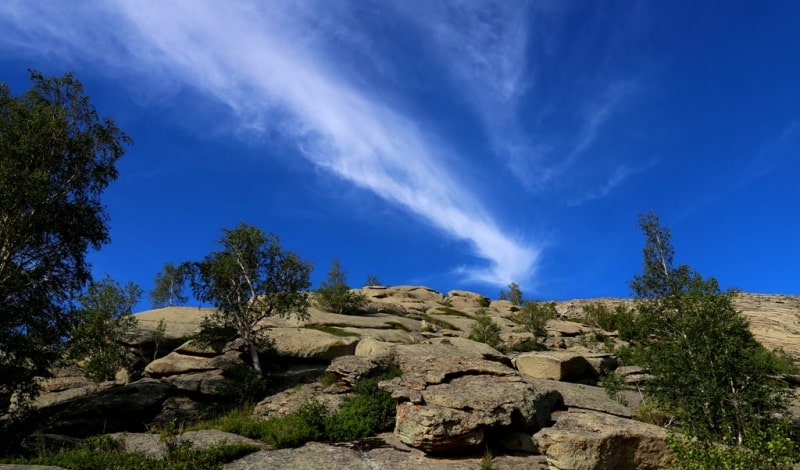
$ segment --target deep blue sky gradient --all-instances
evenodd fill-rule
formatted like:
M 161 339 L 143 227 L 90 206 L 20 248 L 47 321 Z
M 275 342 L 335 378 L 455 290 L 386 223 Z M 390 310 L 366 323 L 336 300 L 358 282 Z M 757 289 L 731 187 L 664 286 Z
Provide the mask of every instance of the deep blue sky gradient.
M 60 2 L 8 1 L 0 5 L 0 78 L 19 94 L 28 87 L 27 67 L 56 76 L 74 70 L 101 115 L 111 115 L 136 141 L 119 163 L 120 177 L 103 196 L 111 219 L 112 243 L 91 256 L 95 274 L 138 283 L 146 290 L 165 261 L 198 260 L 212 249 L 221 229 L 244 221 L 278 233 L 284 245 L 315 264 L 314 285 L 323 279 L 332 259 L 338 257 L 355 286 L 374 273 L 386 284 L 423 284 L 439 290 L 468 289 L 496 297 L 499 289 L 513 279 L 531 299 L 558 299 L 628 295 L 627 281 L 640 269 L 643 238 L 636 225 L 637 214 L 654 209 L 672 231 L 677 260 L 720 280 L 721 285 L 751 292 L 800 294 L 800 221 L 800 5 L 795 2 L 412 2 L 356 1 L 256 2 L 86 2 L 74 8 Z M 419 205 L 392 199 L 396 194 L 433 195 Z M 319 101 L 319 110 L 304 102 L 306 94 Z

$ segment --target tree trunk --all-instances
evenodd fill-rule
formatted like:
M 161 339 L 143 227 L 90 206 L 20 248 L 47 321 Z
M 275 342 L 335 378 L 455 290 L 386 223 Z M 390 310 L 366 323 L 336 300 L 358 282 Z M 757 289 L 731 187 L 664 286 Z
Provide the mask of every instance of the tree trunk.
M 259 377 L 263 378 L 263 373 L 261 368 L 260 361 L 257 348 L 254 345 L 250 345 L 250 352 L 252 361 L 253 369 L 255 370 Z

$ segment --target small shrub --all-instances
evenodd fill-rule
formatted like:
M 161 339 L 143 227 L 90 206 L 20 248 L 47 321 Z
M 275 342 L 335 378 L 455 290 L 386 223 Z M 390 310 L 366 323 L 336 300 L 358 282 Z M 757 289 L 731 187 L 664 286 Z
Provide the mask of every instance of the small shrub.
M 601 376 L 602 385 L 609 397 L 623 405 L 627 406 L 629 401 L 620 393 L 623 391 L 626 384 L 624 379 L 625 378 L 613 371 L 604 371 Z
M 321 309 L 334 313 L 341 314 L 357 314 L 362 313 L 368 303 L 366 295 L 360 292 L 352 291 L 346 282 L 346 271 L 342 269 L 338 260 L 334 260 L 330 269 L 326 280 L 322 282 L 320 288 L 316 291 L 315 298 L 316 302 Z
M 671 433 L 668 439 L 668 443 L 676 458 L 673 464 L 674 468 L 685 470 L 726 469 L 742 470 L 759 469 L 791 469 L 798 459 L 798 448 L 796 432 L 793 431 L 791 422 L 786 419 L 777 422 L 772 425 L 764 432 L 750 438 L 746 443 L 738 445 L 725 445 L 696 439 L 688 436 Z
M 480 468 L 482 470 L 492 470 L 493 466 L 494 457 L 491 451 L 487 447 L 482 458 Z
M 482 313 L 475 317 L 475 320 L 470 327 L 469 339 L 487 344 L 493 347 L 497 347 L 500 345 L 501 341 L 499 334 L 501 330 L 500 326 L 489 316 L 484 313 Z
M 648 400 L 640 403 L 640 404 L 634 415 L 634 419 L 650 424 L 665 427 L 672 423 L 675 419 L 675 413 L 668 409 L 666 405 L 655 400 Z
M 481 297 L 479 301 L 479 306 L 483 308 L 488 308 L 491 304 L 491 299 L 490 299 L 487 297 Z
M 555 302 L 541 303 L 543 302 L 526 302 L 523 308 L 511 315 L 511 320 L 520 325 L 524 331 L 531 333 L 537 336 L 547 336 L 546 326 L 547 321 L 556 317 L 557 313 Z
M 259 449 L 248 444 L 230 445 L 222 445 L 204 450 L 195 449 L 188 443 L 177 445 L 163 458 L 150 457 L 137 453 L 125 453 L 123 441 L 104 435 L 89 437 L 74 449 L 53 453 L 46 453 L 30 459 L 14 458 L 0 459 L 1 463 L 50 466 L 81 470 L 107 469 L 124 470 L 133 470 L 148 469 L 159 470 L 222 469 L 223 464 L 238 459 Z

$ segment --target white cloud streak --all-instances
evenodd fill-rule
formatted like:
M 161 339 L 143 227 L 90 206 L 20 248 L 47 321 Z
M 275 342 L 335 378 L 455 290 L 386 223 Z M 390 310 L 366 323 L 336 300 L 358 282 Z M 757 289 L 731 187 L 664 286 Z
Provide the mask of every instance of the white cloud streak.
M 432 37 L 436 53 L 484 125 L 496 155 L 504 159 L 510 173 L 530 192 L 540 192 L 558 182 L 558 178 L 574 168 L 577 162 L 589 152 L 599 132 L 626 98 L 632 88 L 630 81 L 600 80 L 591 87 L 596 90 L 581 103 L 566 102 L 554 103 L 547 93 L 537 89 L 540 84 L 537 79 L 548 67 L 563 69 L 564 81 L 570 80 L 567 64 L 573 58 L 559 55 L 557 42 L 568 8 L 563 2 L 508 0 L 503 2 L 428 2 L 421 5 L 411 2 L 400 8 L 419 28 Z M 548 133 L 547 121 L 558 113 L 572 114 L 576 123 L 564 137 L 558 138 Z M 525 101 L 534 102 L 525 115 L 520 115 L 520 104 Z M 587 50 L 596 45 L 586 44 Z
M 514 280 L 523 282 L 533 274 L 540 250 L 507 237 L 473 197 L 452 176 L 454 170 L 442 166 L 440 157 L 445 151 L 430 143 L 408 118 L 382 104 L 380 98 L 363 93 L 337 73 L 336 64 L 316 52 L 304 38 L 307 26 L 288 4 L 251 4 L 240 2 L 159 1 L 146 3 L 132 0 L 105 4 L 103 8 L 79 7 L 59 8 L 60 3 L 12 2 L 0 7 L 5 25 L 33 50 L 51 50 L 53 44 L 59 44 L 60 51 L 82 61 L 96 62 L 147 79 L 142 70 L 156 70 L 155 80 L 165 79 L 191 86 L 231 107 L 242 129 L 264 129 L 272 127 L 270 118 L 291 116 L 281 122 L 279 131 L 296 140 L 304 155 L 313 163 L 417 215 L 447 235 L 468 243 L 475 255 L 485 260 L 487 266 L 466 268 L 461 271 L 473 280 L 502 285 Z M 512 81 L 501 92 L 512 93 L 516 85 Z

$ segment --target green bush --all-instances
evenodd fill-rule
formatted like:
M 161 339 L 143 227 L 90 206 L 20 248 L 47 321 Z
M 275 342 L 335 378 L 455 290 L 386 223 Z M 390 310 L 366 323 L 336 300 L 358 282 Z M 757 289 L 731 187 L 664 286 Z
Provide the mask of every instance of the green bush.
M 695 439 L 685 435 L 670 434 L 668 441 L 669 445 L 676 457 L 672 467 L 683 470 L 727 469 L 734 470 L 767 469 L 783 470 L 793 469 L 793 463 L 798 460 L 797 434 L 793 429 L 790 421 L 786 419 L 772 424 L 763 432 L 751 439 L 747 445 L 727 445 Z
M 390 430 L 394 426 L 396 403 L 390 393 L 382 391 L 377 388 L 378 378 L 361 380 L 354 389 L 355 396 L 345 399 L 337 412 L 328 416 L 325 422 L 325 432 L 328 439 L 334 441 L 348 441 L 370 436 L 377 433 Z
M 591 303 L 583 306 L 583 323 L 587 325 L 596 327 L 606 331 L 616 331 L 620 329 L 625 329 L 631 327 L 628 324 L 632 322 L 632 312 L 624 304 L 616 305 L 613 309 L 609 309 L 606 305 L 599 303 Z
M 500 326 L 496 324 L 492 318 L 485 313 L 481 313 L 475 317 L 475 320 L 470 327 L 470 333 L 468 338 L 472 340 L 484 343 L 496 348 L 501 344 L 501 340 L 499 334 L 501 330 Z
M 264 441 L 275 448 L 296 447 L 310 441 L 344 441 L 365 437 L 391 429 L 394 423 L 396 404 L 390 393 L 380 390 L 377 385 L 381 380 L 387 380 L 400 375 L 398 367 L 390 366 L 383 370 L 379 375 L 361 380 L 353 386 L 353 397 L 347 397 L 337 412 L 330 412 L 325 404 L 313 399 L 305 403 L 295 412 L 261 421 L 252 418 L 252 406 L 240 408 L 231 412 L 225 416 L 196 425 L 192 429 L 217 429 Z
M 320 287 L 315 294 L 315 299 L 318 306 L 322 309 L 333 313 L 344 314 L 357 314 L 362 313 L 368 303 L 366 295 L 360 292 L 352 291 L 346 282 L 346 271 L 342 269 L 338 260 L 333 260 L 331 268 L 328 273 L 327 279 L 321 283 Z
M 77 448 L 54 453 L 48 453 L 29 459 L 0 459 L 1 463 L 53 466 L 77 470 L 113 469 L 118 470 L 134 470 L 147 469 L 162 470 L 223 469 L 223 464 L 239 458 L 258 450 L 255 446 L 241 444 L 237 445 L 223 445 L 208 449 L 195 449 L 190 445 L 180 445 L 162 458 L 150 457 L 137 453 L 125 453 L 122 441 L 105 435 L 86 438 Z
M 512 314 L 511 320 L 520 325 L 524 331 L 531 333 L 537 336 L 547 336 L 546 326 L 547 321 L 556 317 L 557 313 L 555 302 L 539 302 L 527 301 L 522 309 Z

